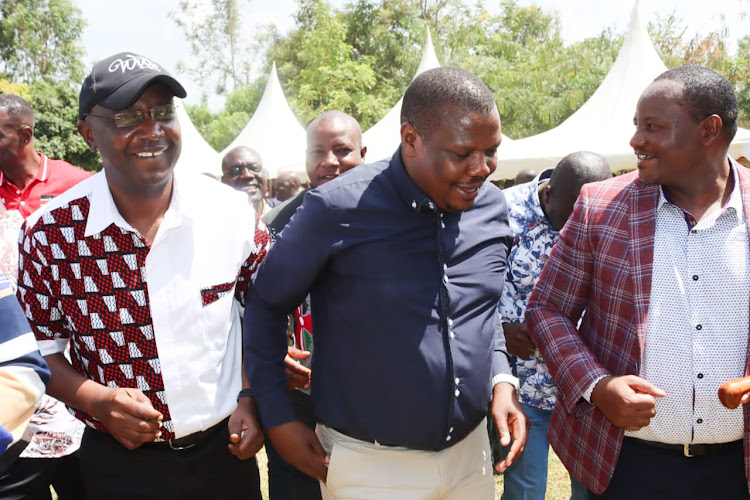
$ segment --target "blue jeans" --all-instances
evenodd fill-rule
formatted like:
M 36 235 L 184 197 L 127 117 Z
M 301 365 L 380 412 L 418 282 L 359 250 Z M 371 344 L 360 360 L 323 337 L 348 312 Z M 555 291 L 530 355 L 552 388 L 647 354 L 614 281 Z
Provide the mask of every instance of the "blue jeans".
M 547 486 L 549 446 L 547 439 L 547 432 L 552 411 L 529 406 L 522 403 L 522 407 L 530 422 L 530 426 L 528 440 L 524 451 L 504 473 L 504 491 L 502 495 L 502 500 L 544 500 Z M 588 498 L 588 490 L 583 484 L 571 475 L 571 500 L 584 500 Z M 501 457 L 505 456 L 511 447 L 501 447 Z M 496 432 L 492 439 L 497 440 Z

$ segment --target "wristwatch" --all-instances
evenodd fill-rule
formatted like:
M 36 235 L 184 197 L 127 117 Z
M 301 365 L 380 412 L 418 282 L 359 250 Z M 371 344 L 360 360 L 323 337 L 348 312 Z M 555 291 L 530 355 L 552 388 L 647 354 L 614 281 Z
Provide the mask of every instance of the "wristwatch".
M 255 395 L 252 389 L 253 388 L 243 388 L 239 393 L 237 397 L 237 402 L 239 402 L 240 398 L 247 397 L 255 397 Z

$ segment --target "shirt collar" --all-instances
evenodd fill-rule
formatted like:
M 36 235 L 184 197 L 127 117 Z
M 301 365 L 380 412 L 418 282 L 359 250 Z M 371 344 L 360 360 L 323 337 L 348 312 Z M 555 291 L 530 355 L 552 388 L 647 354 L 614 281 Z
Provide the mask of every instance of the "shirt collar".
M 40 158 L 40 167 L 34 177 L 34 181 L 46 182 L 49 176 L 48 171 L 48 157 L 42 153 L 37 152 L 37 154 Z M 0 171 L 0 186 L 3 186 L 5 183 L 4 175 L 4 171 Z
M 137 232 L 121 215 L 114 202 L 107 180 L 105 169 L 93 176 L 90 198 L 90 208 L 86 226 L 85 236 L 88 237 L 94 234 L 100 233 L 113 224 L 128 231 Z M 180 225 L 183 217 L 192 219 L 198 207 L 191 209 L 189 204 L 182 203 L 183 191 L 190 188 L 189 182 L 173 171 L 173 191 L 169 206 L 163 217 L 158 233 Z
M 734 210 L 737 216 L 740 220 L 744 220 L 744 212 L 742 206 L 742 200 L 740 190 L 740 183 L 737 171 L 737 166 L 731 158 L 730 161 L 730 174 L 732 175 L 734 182 L 733 188 L 728 198 L 717 217 L 717 219 L 730 208 Z M 666 204 L 674 205 L 665 195 L 663 186 L 660 186 L 659 194 L 659 200 L 657 206 L 657 210 L 662 208 Z
M 400 145 L 397 150 L 391 158 L 389 168 L 394 178 L 394 184 L 400 194 L 403 201 L 409 206 L 409 211 L 418 212 L 425 207 L 432 210 L 436 208 L 434 203 L 419 187 L 408 174 L 401 159 L 401 153 L 402 149 Z

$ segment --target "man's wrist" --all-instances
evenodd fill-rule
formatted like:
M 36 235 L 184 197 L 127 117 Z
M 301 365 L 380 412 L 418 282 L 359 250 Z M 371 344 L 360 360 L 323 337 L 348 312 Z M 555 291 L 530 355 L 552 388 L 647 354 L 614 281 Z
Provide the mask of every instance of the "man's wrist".
M 246 397 L 255 398 L 255 395 L 252 389 L 252 388 L 247 387 L 249 388 L 243 388 L 238 394 L 237 399 L 238 404 L 240 400 L 240 399 Z
M 513 386 L 516 392 L 520 391 L 519 390 L 519 382 L 518 378 L 510 374 L 504 373 L 494 375 L 491 382 L 491 386 L 494 388 L 498 383 L 507 383 Z

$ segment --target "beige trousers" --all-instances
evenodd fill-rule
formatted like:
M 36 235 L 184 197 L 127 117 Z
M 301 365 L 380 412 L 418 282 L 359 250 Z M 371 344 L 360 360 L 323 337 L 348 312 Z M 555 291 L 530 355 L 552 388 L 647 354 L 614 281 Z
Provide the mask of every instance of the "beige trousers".
M 494 500 L 494 483 L 490 449 L 485 419 L 465 438 L 450 448 L 435 452 L 379 445 L 357 440 L 322 425 L 317 426 L 316 432 L 330 460 L 326 483 L 321 483 L 322 500 Z

